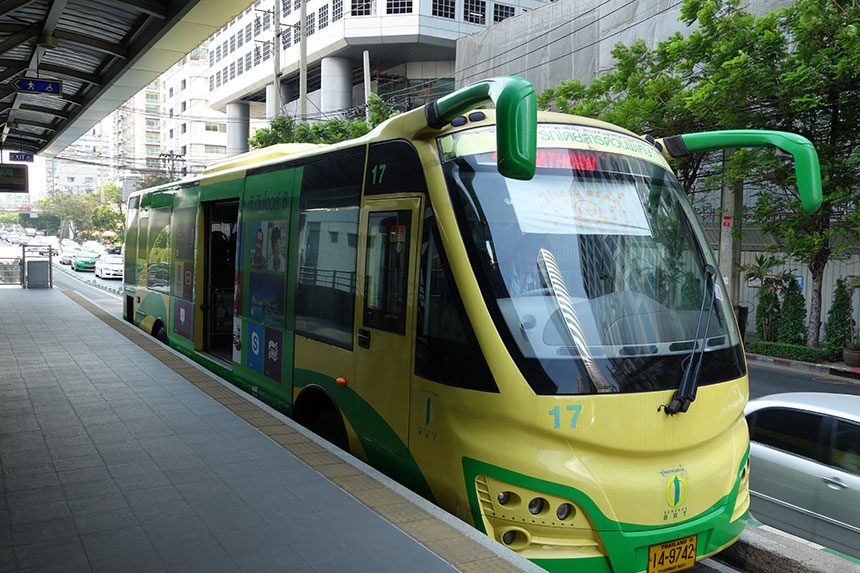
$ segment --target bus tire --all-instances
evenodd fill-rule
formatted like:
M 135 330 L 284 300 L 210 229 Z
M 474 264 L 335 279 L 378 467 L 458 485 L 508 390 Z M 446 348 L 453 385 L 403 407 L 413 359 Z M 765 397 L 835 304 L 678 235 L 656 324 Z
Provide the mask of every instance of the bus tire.
M 157 323 L 154 333 L 154 337 L 165 345 L 169 345 L 169 340 L 167 335 L 167 331 L 161 323 Z
M 329 442 L 343 450 L 348 451 L 348 441 L 344 425 L 337 411 L 333 407 L 329 407 L 322 410 L 318 413 L 309 429 Z

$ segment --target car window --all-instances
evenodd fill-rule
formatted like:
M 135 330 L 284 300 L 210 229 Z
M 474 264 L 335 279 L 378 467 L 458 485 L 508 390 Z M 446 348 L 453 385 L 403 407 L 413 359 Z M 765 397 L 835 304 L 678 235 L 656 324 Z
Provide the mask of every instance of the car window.
M 831 465 L 855 474 L 860 475 L 860 425 L 843 420 L 835 419 L 833 442 L 830 461 Z
M 772 408 L 758 411 L 750 419 L 750 437 L 753 441 L 811 459 L 819 459 L 818 450 L 819 435 L 823 416 L 816 414 L 781 408 Z

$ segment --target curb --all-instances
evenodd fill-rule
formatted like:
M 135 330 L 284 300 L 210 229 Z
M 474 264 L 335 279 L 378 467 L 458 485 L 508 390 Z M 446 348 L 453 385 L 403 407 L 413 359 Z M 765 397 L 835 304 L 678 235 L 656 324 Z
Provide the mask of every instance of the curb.
M 748 353 L 746 355 L 748 361 L 752 362 L 756 362 L 804 370 L 821 374 L 845 378 L 853 380 L 860 381 L 860 368 L 837 367 L 826 364 L 817 364 Z
M 809 573 L 860 572 L 860 560 L 838 553 L 814 543 L 764 525 L 758 524 L 751 515 L 749 524 L 736 543 L 715 556 L 717 560 L 750 573 L 769 573 L 777 571 L 784 573 Z
M 116 288 L 103 285 L 94 280 L 89 280 L 79 273 L 72 272 L 58 263 L 54 263 L 53 267 L 55 271 L 59 271 L 66 275 L 92 287 L 108 292 L 112 294 L 121 295 L 123 291 L 121 287 Z

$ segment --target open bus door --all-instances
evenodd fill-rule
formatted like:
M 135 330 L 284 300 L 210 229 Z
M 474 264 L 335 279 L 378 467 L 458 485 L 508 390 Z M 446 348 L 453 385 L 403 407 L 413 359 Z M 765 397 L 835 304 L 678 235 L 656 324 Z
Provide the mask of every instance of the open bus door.
M 234 279 L 236 255 L 238 216 L 239 204 L 237 200 L 223 202 L 204 203 L 205 211 L 205 259 L 203 307 L 203 350 L 208 353 L 226 362 L 232 361 L 232 341 L 234 294 Z
M 372 445 L 402 456 L 407 455 L 409 428 L 410 393 L 414 340 L 415 271 L 417 263 L 417 248 L 420 238 L 418 227 L 421 198 L 366 198 L 361 209 L 361 241 L 359 245 L 359 282 L 356 294 L 356 374 L 359 397 L 370 407 L 358 409 L 362 416 L 379 415 L 383 420 L 363 420 L 367 438 Z

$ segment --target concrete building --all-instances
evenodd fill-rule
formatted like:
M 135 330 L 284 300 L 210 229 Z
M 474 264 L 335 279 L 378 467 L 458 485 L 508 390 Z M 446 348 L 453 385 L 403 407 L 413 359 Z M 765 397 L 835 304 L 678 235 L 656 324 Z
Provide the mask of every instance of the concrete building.
M 164 164 L 161 156 L 164 151 L 164 140 L 163 136 L 164 120 L 161 107 L 163 97 L 162 80 L 158 78 L 152 82 L 112 113 L 114 134 L 112 157 L 118 178 L 135 177 L 139 174 L 164 172 Z
M 113 169 L 109 159 L 111 151 L 111 123 L 102 121 L 98 123 L 72 144 L 67 147 L 60 155 L 47 160 L 47 173 L 48 191 L 61 190 L 68 190 L 76 192 L 88 192 L 96 189 L 113 178 Z
M 166 170 L 176 177 L 199 173 L 209 164 L 226 156 L 227 129 L 226 114 L 211 109 L 208 104 L 209 90 L 208 44 L 204 44 L 191 52 L 161 76 L 164 100 L 162 107 Z
M 402 108 L 413 107 L 453 90 L 455 45 L 458 38 L 483 30 L 488 26 L 543 4 L 542 0 L 329 0 L 308 0 L 306 4 L 308 118 L 322 118 L 344 115 L 364 115 L 362 53 L 369 51 L 372 89 Z M 227 110 L 228 156 L 246 150 L 251 120 L 274 116 L 274 0 L 259 0 L 210 38 L 210 66 L 209 75 L 210 105 L 217 110 Z M 299 21 L 301 0 L 277 0 L 281 16 L 280 79 L 284 114 L 298 115 L 300 40 Z

